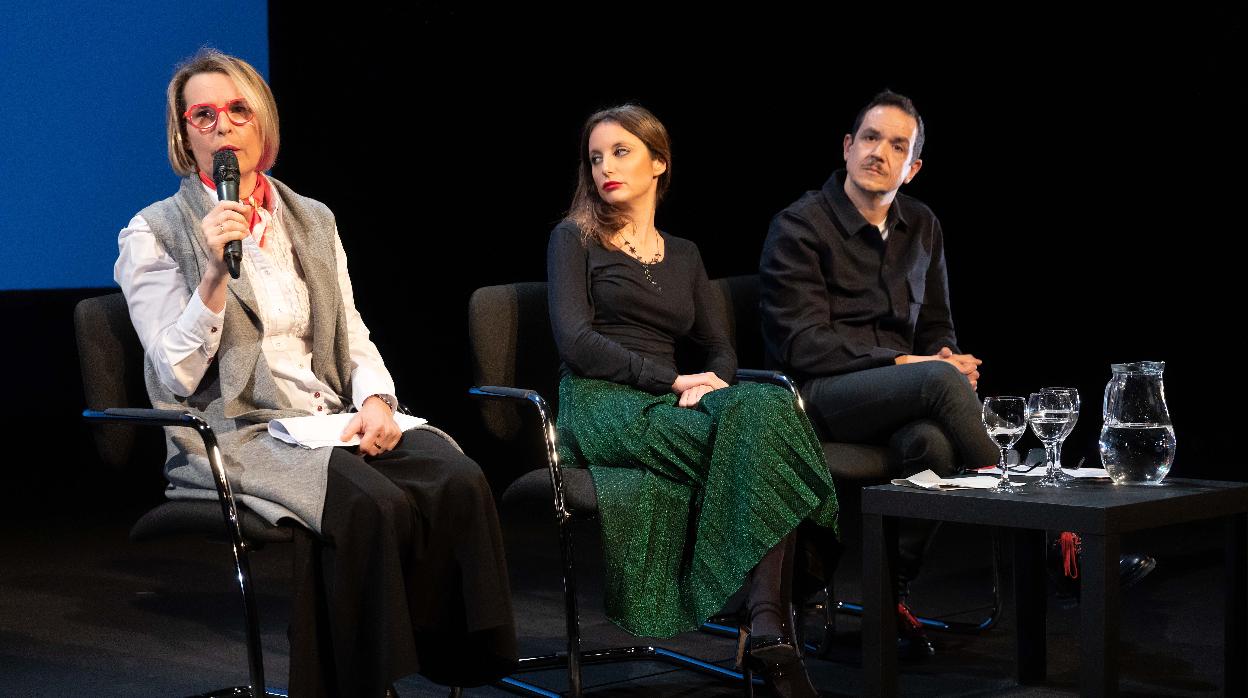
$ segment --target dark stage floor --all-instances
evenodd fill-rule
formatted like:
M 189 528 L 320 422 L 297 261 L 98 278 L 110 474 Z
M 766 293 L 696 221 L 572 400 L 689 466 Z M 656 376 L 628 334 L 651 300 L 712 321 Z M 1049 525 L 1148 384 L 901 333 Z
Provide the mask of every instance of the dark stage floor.
M 0 533 L 0 696 L 187 696 L 247 680 L 239 608 L 226 547 L 193 539 L 133 545 L 126 537 L 125 523 L 8 525 Z M 1158 571 L 1123 595 L 1121 672 L 1123 695 L 1220 695 L 1222 651 L 1221 526 L 1193 525 L 1159 530 L 1153 538 L 1126 538 L 1124 550 L 1146 548 L 1159 558 Z M 1078 611 L 1051 600 L 1049 616 L 1049 682 L 1041 688 L 1012 685 L 1012 618 L 980 636 L 935 635 L 941 651 L 933 660 L 902 666 L 901 689 L 905 695 L 1076 695 L 1078 678 Z M 505 515 L 522 653 L 543 653 L 561 649 L 563 621 L 553 531 L 544 512 L 510 512 Z M 964 619 L 980 614 L 990 595 L 990 537 L 982 530 L 950 524 L 937 537 L 926 572 L 915 588 L 917 610 L 935 615 L 964 610 Z M 587 667 L 584 674 L 589 691 L 598 696 L 738 696 L 736 688 L 655 664 Z M 290 546 L 276 546 L 258 553 L 252 560 L 259 586 L 269 685 L 284 685 L 287 668 L 286 610 Z M 608 623 L 601 614 L 596 529 L 588 527 L 580 537 L 582 618 L 587 648 L 640 643 Z M 857 695 L 862 687 L 856 618 L 844 618 L 834 661 L 811 660 L 808 667 L 816 683 L 832 695 Z M 717 662 L 728 662 L 734 651 L 734 641 L 692 632 L 664 642 L 665 646 Z M 840 589 L 856 597 L 859 559 L 852 547 L 838 574 Z M 444 696 L 446 691 L 414 676 L 397 684 L 402 696 Z M 564 686 L 561 674 L 549 672 L 529 677 L 556 691 Z M 466 691 L 467 696 L 503 696 L 499 689 L 485 688 Z

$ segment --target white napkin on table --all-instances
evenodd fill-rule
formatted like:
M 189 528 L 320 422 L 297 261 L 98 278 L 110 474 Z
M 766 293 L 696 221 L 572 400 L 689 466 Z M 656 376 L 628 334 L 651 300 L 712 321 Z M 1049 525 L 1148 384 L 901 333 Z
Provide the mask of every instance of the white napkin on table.
M 959 489 L 990 489 L 996 486 L 1000 478 L 985 475 L 951 478 L 942 478 L 929 469 L 905 478 L 891 480 L 893 485 L 912 486 L 924 489 L 940 490 Z

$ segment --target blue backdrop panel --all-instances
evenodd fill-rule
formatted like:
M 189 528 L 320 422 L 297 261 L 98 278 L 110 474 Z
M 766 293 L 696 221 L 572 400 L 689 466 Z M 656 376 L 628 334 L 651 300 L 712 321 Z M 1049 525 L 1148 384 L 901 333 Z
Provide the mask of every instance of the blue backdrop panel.
M 111 286 L 117 233 L 141 207 L 172 194 L 178 186 L 165 154 L 164 91 L 175 65 L 205 44 L 245 58 L 263 74 L 268 75 L 268 3 L 234 0 L 197 3 L 142 1 L 98 3 L 68 2 L 0 4 L 0 266 L 0 290 Z

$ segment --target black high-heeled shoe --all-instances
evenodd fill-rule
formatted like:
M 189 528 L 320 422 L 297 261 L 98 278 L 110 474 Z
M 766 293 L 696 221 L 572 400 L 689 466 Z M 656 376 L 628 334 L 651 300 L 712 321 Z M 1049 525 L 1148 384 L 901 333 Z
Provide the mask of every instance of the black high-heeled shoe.
M 802 657 L 792 639 L 782 636 L 753 637 L 745 626 L 739 626 L 738 631 L 737 668 L 743 672 L 746 698 L 753 698 L 753 678 L 756 673 L 763 681 L 771 695 L 783 698 L 816 698 L 820 695 L 809 679 Z

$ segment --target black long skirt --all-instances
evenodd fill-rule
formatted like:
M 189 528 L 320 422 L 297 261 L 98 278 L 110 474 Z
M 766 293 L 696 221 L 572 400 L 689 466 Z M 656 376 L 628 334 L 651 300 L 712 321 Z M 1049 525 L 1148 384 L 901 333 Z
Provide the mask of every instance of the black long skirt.
M 380 697 L 393 681 L 417 672 L 440 684 L 466 686 L 483 685 L 509 674 L 516 664 L 515 628 L 502 538 L 492 493 L 478 465 L 434 432 L 416 430 L 405 433 L 397 448 L 378 457 L 361 457 L 354 449 L 336 448 L 330 459 L 321 536 L 302 529 L 296 537 L 291 625 L 290 694 L 292 698 L 340 696 Z

